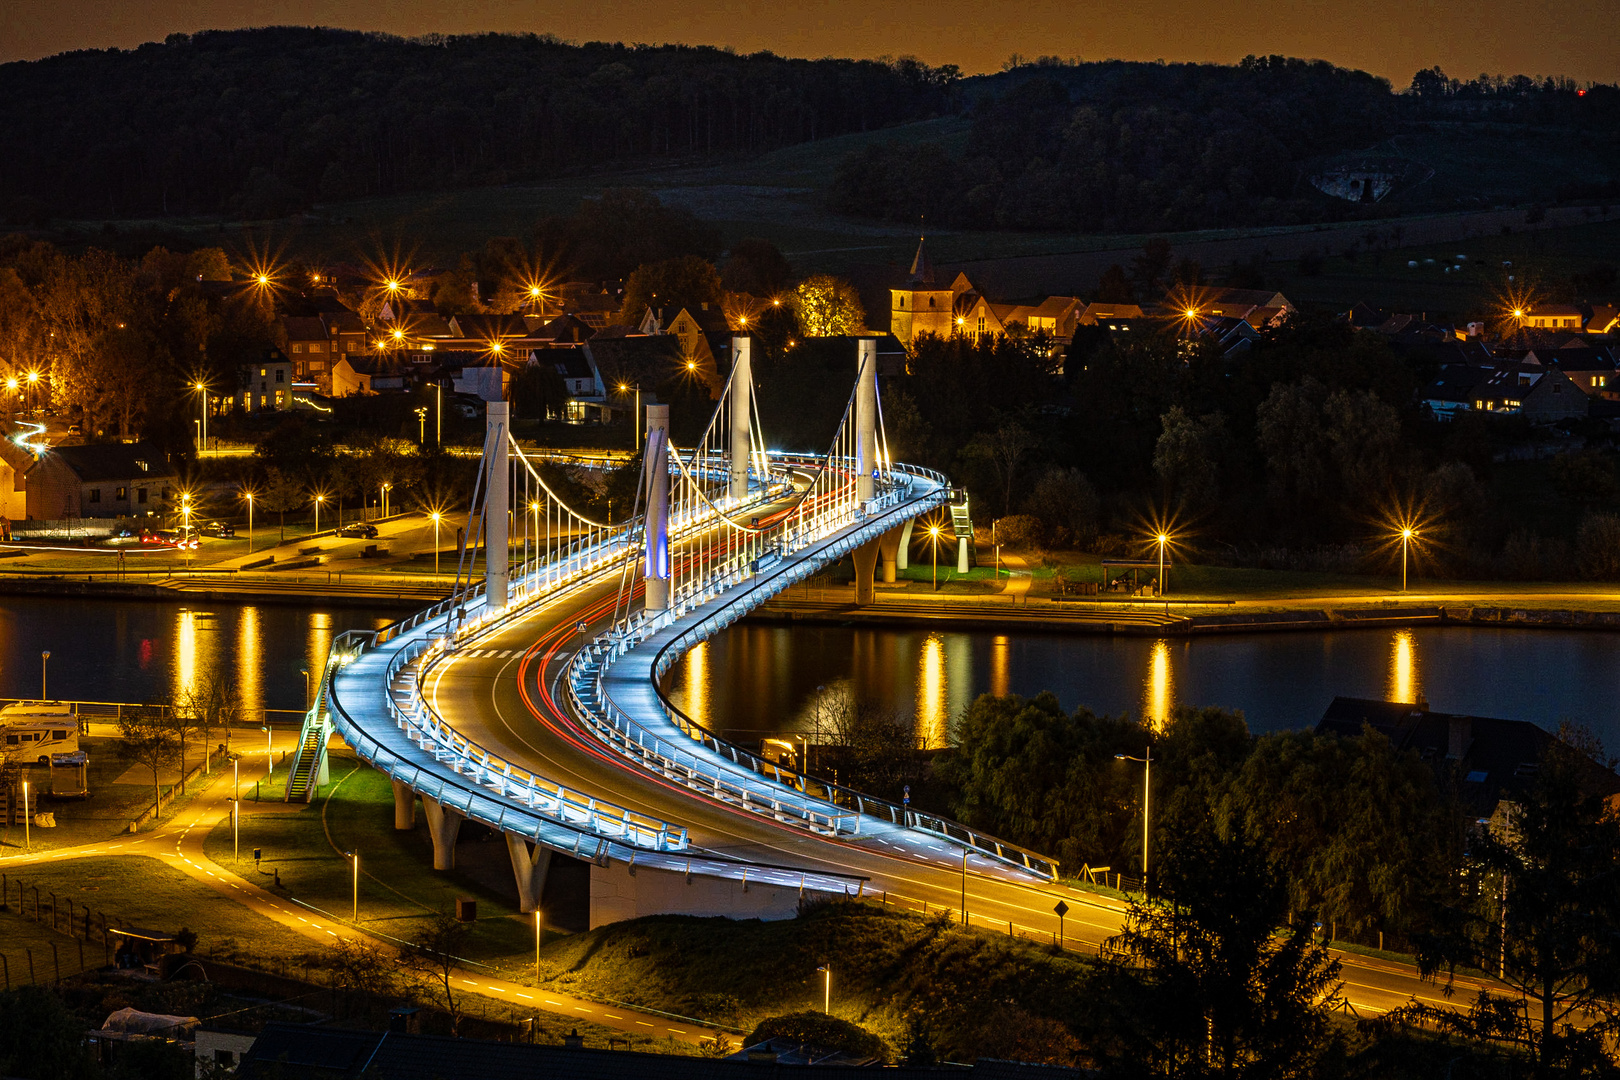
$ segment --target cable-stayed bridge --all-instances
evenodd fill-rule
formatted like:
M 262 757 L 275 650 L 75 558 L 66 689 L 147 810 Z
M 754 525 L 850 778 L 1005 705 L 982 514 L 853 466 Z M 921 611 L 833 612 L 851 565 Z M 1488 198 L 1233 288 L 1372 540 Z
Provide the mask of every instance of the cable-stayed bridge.
M 326 774 L 325 746 L 334 732 L 395 783 L 397 826 L 413 828 L 416 798 L 422 799 L 438 869 L 453 867 L 459 825 L 471 819 L 505 835 L 525 911 L 539 904 L 551 855 L 560 852 L 592 863 L 592 923 L 651 910 L 786 914 L 804 892 L 889 893 L 888 869 L 1034 888 L 1056 880 L 1055 861 L 948 820 L 838 785 L 723 738 L 678 711 L 658 682 L 681 655 L 783 589 L 852 554 L 867 602 L 879 567 L 892 582 L 918 515 L 951 511 L 965 522 L 965 501 L 942 474 L 893 461 L 885 437 L 873 339 L 861 339 L 849 402 L 824 454 L 769 453 L 753 390 L 749 338 L 738 337 L 728 382 L 702 436 L 687 448 L 670 440 L 668 406 L 648 405 L 636 504 L 630 517 L 612 524 L 569 507 L 510 435 L 506 404 L 492 403 L 453 596 L 379 632 L 344 634 L 334 643 L 289 781 L 288 799 L 309 799 Z

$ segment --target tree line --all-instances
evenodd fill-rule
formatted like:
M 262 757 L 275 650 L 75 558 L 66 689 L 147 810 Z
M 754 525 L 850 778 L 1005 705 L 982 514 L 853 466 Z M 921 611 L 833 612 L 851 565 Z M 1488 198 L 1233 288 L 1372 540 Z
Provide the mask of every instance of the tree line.
M 104 217 L 226 213 L 253 218 L 287 215 L 315 202 L 552 176 L 611 161 L 749 153 L 924 118 L 948 110 L 957 71 L 913 60 L 805 60 L 680 45 L 569 44 L 549 35 L 489 34 L 411 38 L 322 28 L 275 27 L 174 35 L 130 50 L 85 50 L 0 67 L 0 115 L 16 148 L 0 168 L 0 200 L 24 223 L 47 216 Z

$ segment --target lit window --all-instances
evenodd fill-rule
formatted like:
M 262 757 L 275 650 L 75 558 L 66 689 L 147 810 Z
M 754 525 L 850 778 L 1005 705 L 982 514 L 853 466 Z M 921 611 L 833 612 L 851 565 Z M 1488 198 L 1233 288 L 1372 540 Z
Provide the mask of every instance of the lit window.
M 303 352 L 303 345 L 300 343 L 292 343 L 291 350 L 295 354 Z

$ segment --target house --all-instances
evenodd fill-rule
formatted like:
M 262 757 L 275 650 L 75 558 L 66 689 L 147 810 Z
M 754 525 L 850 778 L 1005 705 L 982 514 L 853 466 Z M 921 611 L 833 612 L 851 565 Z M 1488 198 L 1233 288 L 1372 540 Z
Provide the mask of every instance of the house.
M 1576 381 L 1557 367 L 1519 361 L 1499 363 L 1489 368 L 1466 365 L 1449 365 L 1418 395 L 1437 420 L 1451 419 L 1457 412 L 1468 411 L 1521 416 L 1535 423 L 1551 423 L 1588 416 L 1592 401 Z
M 1426 702 L 1407 703 L 1336 697 L 1314 731 L 1354 739 L 1367 727 L 1387 737 L 1396 753 L 1411 751 L 1432 768 L 1442 789 L 1452 789 L 1478 820 L 1501 821 L 1507 806 L 1522 799 L 1534 780 L 1541 760 L 1558 737 L 1530 722 L 1431 712 Z M 1620 776 L 1592 760 L 1585 768 L 1589 782 L 1613 805 L 1620 804 Z
M 899 288 L 891 289 L 890 332 L 902 343 L 910 347 L 918 337 L 928 334 L 944 338 L 959 331 L 957 304 L 960 298 L 975 291 L 965 275 L 959 274 L 949 286 L 941 287 L 936 280 L 934 269 L 926 253 L 925 238 L 921 238 L 907 277 Z
M 605 408 L 607 401 L 606 386 L 589 351 L 583 348 L 560 348 L 537 352 L 534 363 L 550 364 L 561 380 L 568 397 L 563 418 L 572 423 L 578 423 L 591 419 L 604 420 L 611 415 Z
M 1183 341 L 1187 346 L 1198 345 L 1214 348 L 1224 359 L 1233 359 L 1250 349 L 1261 337 L 1260 332 L 1245 319 L 1237 316 L 1203 316 L 1184 322 Z
M 340 357 L 332 372 L 331 397 L 378 394 L 403 391 L 410 383 L 408 366 L 397 355 L 374 353 Z
M 1095 302 L 1086 305 L 1077 318 L 1077 324 L 1085 326 L 1102 326 L 1113 332 L 1126 332 L 1141 328 L 1145 320 L 1144 310 L 1137 304 L 1128 304 Z
M 176 477 L 163 455 L 150 445 L 120 443 L 55 447 L 42 456 L 25 475 L 25 508 L 28 519 L 47 520 L 87 517 L 116 517 L 158 511 Z
M 1470 364 L 1455 363 L 1442 366 L 1436 378 L 1419 393 L 1419 399 L 1437 421 L 1450 421 L 1458 413 L 1484 408 L 1483 389 L 1493 371 L 1493 367 Z
M 441 370 L 454 393 L 473 396 L 487 402 L 504 400 L 511 376 L 505 365 L 485 352 L 466 351 L 443 352 L 439 354 Z
M 1539 352 L 1531 351 L 1525 360 L 1553 366 L 1568 375 L 1588 396 L 1620 401 L 1620 381 L 1616 378 L 1616 363 L 1608 351 L 1586 348 L 1566 348 L 1561 350 Z
M 1533 329 L 1570 330 L 1581 331 L 1585 320 L 1581 309 L 1573 305 L 1563 304 L 1543 304 L 1513 312 L 1520 326 Z
M 234 398 L 235 407 L 245 412 L 288 409 L 292 402 L 291 393 L 294 381 L 294 366 L 282 351 L 271 345 L 258 361 L 239 365 L 239 387 Z
M 25 476 L 36 463 L 34 455 L 8 438 L 0 438 L 0 515 L 9 520 L 21 520 L 27 517 Z
M 1612 305 L 1597 305 L 1590 308 L 1585 316 L 1584 329 L 1589 334 L 1606 334 L 1620 332 L 1620 307 Z
M 330 385 L 331 366 L 337 358 L 325 324 L 319 316 L 284 316 L 278 323 L 277 343 L 293 365 L 295 380 L 313 382 L 327 389 Z
M 1030 334 L 1043 333 L 1049 337 L 1063 341 L 1071 339 L 1082 312 L 1087 307 L 1078 298 L 1066 296 L 1050 296 L 1037 305 L 1020 305 L 1012 314 L 1012 321 L 1021 324 Z

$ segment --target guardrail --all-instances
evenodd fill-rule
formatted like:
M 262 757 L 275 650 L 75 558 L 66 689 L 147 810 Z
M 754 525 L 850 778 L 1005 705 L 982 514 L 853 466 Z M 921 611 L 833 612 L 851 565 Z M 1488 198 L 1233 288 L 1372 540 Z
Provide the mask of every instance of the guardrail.
M 862 815 L 950 839 L 985 856 L 1051 880 L 1057 880 L 1057 861 L 941 816 L 922 813 L 781 765 L 718 736 L 682 713 L 664 694 L 661 680 L 681 654 L 743 616 L 765 598 L 819 571 L 819 562 L 802 561 L 765 567 L 755 575 L 773 587 L 747 591 L 704 617 L 661 646 L 652 666 L 654 688 L 667 719 L 684 735 L 770 784 L 797 792 L 797 799 L 761 795 L 734 780 L 726 779 L 715 763 L 680 750 L 642 726 L 612 700 L 604 685 L 605 669 L 672 619 L 639 622 L 625 631 L 602 636 L 576 656 L 569 666 L 568 689 L 576 711 L 610 747 L 625 757 L 694 792 L 793 826 L 828 835 L 859 834 Z M 893 526 L 872 515 L 910 501 L 911 477 L 932 481 L 937 494 L 926 501 L 942 505 L 950 500 L 949 480 L 933 470 L 896 466 L 900 479 L 865 508 L 854 508 L 827 521 L 836 528 L 872 518 L 868 525 L 835 542 L 828 554 L 837 557 Z M 802 538 L 794 553 L 815 542 Z

